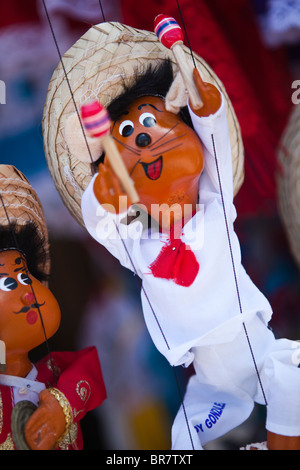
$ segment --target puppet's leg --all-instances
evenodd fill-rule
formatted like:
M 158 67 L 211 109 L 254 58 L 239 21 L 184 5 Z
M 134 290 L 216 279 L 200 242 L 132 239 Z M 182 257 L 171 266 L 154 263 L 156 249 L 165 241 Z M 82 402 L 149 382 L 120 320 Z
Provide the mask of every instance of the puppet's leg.
M 184 400 L 184 409 L 181 407 L 174 421 L 172 432 L 172 446 L 174 450 L 186 448 L 190 449 L 192 444 L 188 442 L 188 432 L 187 421 L 194 444 L 195 449 L 201 448 L 207 443 L 220 437 L 241 424 L 250 416 L 254 406 L 254 402 L 263 403 L 262 392 L 258 388 L 258 380 L 257 373 L 247 339 L 243 329 L 239 330 L 240 323 L 229 322 L 227 326 L 220 327 L 217 334 L 212 335 L 212 345 L 192 349 L 195 354 L 194 365 L 196 375 L 191 378 L 188 384 Z M 260 371 L 269 352 L 274 350 L 276 342 L 273 334 L 259 317 L 256 315 L 246 323 L 247 335 L 251 342 L 251 346 L 255 356 L 256 366 Z M 268 393 L 269 380 L 264 375 L 262 382 Z M 223 343 L 213 343 L 217 336 L 224 339 Z M 209 344 L 208 336 L 205 343 Z M 190 447 L 182 447 L 189 444 Z
M 232 385 L 232 390 L 227 379 L 227 384 L 223 387 L 217 384 L 213 385 L 200 381 L 196 374 L 189 381 L 183 404 L 180 409 L 174 421 L 172 429 L 172 450 L 202 450 L 206 444 L 224 435 L 245 421 L 252 412 L 254 404 L 253 399 L 248 394 Z M 222 376 L 222 370 L 218 376 Z
M 268 432 L 267 443 L 268 450 L 300 450 L 300 436 L 286 436 Z
M 300 344 L 294 341 L 290 341 L 286 339 L 280 339 L 275 341 L 274 348 L 268 356 L 264 364 L 261 374 L 268 391 L 267 402 L 268 400 L 266 429 L 268 430 L 268 437 L 267 442 L 269 450 L 300 450 L 300 370 L 299 366 L 300 360 Z
M 172 450 L 191 448 L 191 439 L 195 449 L 202 448 L 205 444 L 218 438 L 240 425 L 250 416 L 254 406 L 254 397 L 256 392 L 257 378 L 252 362 L 248 344 L 245 336 L 237 325 L 235 333 L 231 332 L 235 327 L 231 324 L 220 329 L 218 337 L 224 338 L 224 342 L 196 348 L 192 350 L 195 356 L 193 365 L 196 373 L 189 381 L 183 403 L 175 419 L 172 430 Z M 248 326 L 248 332 L 253 338 L 253 346 L 259 345 L 261 355 L 266 343 L 260 340 L 260 336 L 266 328 L 260 319 L 255 317 Z M 209 345 L 209 338 L 205 339 Z M 189 431 L 191 436 L 189 440 Z

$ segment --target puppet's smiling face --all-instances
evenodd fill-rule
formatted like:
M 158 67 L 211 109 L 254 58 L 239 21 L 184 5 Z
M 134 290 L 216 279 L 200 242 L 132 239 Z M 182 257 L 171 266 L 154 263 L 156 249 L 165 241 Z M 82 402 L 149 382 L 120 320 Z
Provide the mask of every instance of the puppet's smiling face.
M 7 351 L 28 352 L 39 345 L 46 341 L 40 317 L 41 313 L 47 338 L 50 338 L 57 330 L 59 326 L 61 317 L 59 307 L 55 298 L 48 288 L 28 273 L 27 265 L 23 256 L 17 250 L 10 250 L 6 251 L 0 251 L 0 339 L 5 343 Z
M 128 112 L 113 124 L 111 132 L 130 175 L 134 182 L 142 204 L 146 206 L 149 213 L 153 216 L 156 210 L 152 206 L 166 204 L 170 207 L 176 205 L 180 207 L 183 215 L 185 205 L 194 209 L 198 199 L 198 187 L 200 175 L 203 169 L 204 161 L 202 146 L 199 139 L 193 130 L 183 122 L 180 116 L 166 110 L 164 100 L 158 97 L 146 96 L 138 99 L 128 108 Z M 175 219 L 180 218 L 180 209 Z

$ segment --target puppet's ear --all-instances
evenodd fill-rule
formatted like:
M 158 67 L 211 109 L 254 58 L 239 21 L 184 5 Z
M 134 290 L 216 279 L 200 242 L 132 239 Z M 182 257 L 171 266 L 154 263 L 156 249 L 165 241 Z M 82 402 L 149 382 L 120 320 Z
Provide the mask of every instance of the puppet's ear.
M 103 153 L 103 147 L 102 149 L 101 139 L 92 137 L 90 137 L 85 134 L 86 140 L 83 134 L 84 130 L 81 125 L 77 112 L 68 117 L 65 128 L 65 136 L 68 147 L 70 152 L 74 157 L 83 162 L 89 163 L 97 161 Z
M 172 113 L 178 114 L 183 107 L 187 106 L 188 100 L 188 94 L 185 86 L 180 72 L 178 72 L 170 87 L 165 100 L 165 104 L 167 111 L 174 112 Z

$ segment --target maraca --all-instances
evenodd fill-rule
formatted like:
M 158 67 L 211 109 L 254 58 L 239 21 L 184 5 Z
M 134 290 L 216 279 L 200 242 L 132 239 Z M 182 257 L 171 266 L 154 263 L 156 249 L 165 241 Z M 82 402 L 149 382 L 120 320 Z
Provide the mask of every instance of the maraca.
M 161 14 L 155 18 L 154 25 L 154 30 L 160 41 L 167 48 L 172 50 L 175 59 L 178 67 L 182 75 L 184 83 L 187 89 L 190 100 L 193 108 L 198 109 L 202 108 L 203 103 L 196 87 L 194 83 L 192 70 L 187 62 L 186 55 L 182 47 L 183 43 L 183 35 L 180 27 L 174 18 Z
M 6 350 L 4 341 L 0 340 L 0 373 L 5 373 L 6 367 Z
M 94 101 L 81 106 L 80 112 L 83 124 L 87 132 L 90 137 L 101 138 L 103 148 L 108 158 L 112 168 L 116 175 L 119 179 L 125 191 L 133 204 L 139 202 L 139 197 L 135 189 L 134 184 L 128 173 L 125 165 L 120 155 L 113 139 L 110 134 L 111 121 L 107 111 L 98 101 Z

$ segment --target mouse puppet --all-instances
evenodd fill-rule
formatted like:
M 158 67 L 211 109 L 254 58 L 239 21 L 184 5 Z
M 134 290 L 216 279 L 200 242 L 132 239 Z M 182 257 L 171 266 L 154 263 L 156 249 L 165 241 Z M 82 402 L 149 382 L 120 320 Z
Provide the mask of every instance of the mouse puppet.
M 51 352 L 33 365 L 28 354 L 55 334 L 60 324 L 61 314 L 59 306 L 54 296 L 47 286 L 47 280 L 50 266 L 47 230 L 40 201 L 24 175 L 12 166 L 0 164 L 0 340 L 5 352 L 5 357 L 1 359 L 0 388 L 0 450 L 35 450 L 66 449 L 79 450 L 83 448 L 83 441 L 79 423 L 88 411 L 100 405 L 105 397 L 105 389 L 97 353 L 93 346 L 77 352 Z
M 84 38 L 87 54 L 71 61 L 75 50 L 68 51 L 66 58 L 69 72 L 77 68 L 84 71 L 80 81 L 76 73 L 72 82 L 78 106 L 85 104 L 88 93 L 107 107 L 111 121 L 110 133 L 133 181 L 140 200 L 133 207 L 111 167 L 108 155 L 101 153 L 101 140 L 87 135 L 90 153 L 97 166 L 97 172 L 81 188 L 82 219 L 89 233 L 127 268 L 142 279 L 141 297 L 146 325 L 157 348 L 173 366 L 193 366 L 195 371 L 188 383 L 184 399 L 172 427 L 172 450 L 202 449 L 205 444 L 223 435 L 246 420 L 251 413 L 255 402 L 267 405 L 267 449 L 300 449 L 300 394 L 299 343 L 283 339 L 276 339 L 268 326 L 272 313 L 269 302 L 253 283 L 242 266 L 239 242 L 234 230 L 236 212 L 233 201 L 236 189 L 233 168 L 234 159 L 233 130 L 226 92 L 209 67 L 198 58 L 200 73 L 194 68 L 193 79 L 203 103 L 202 109 L 194 109 L 186 93 L 185 86 L 168 50 L 159 44 L 152 34 L 119 25 L 101 24 Z M 60 84 L 62 74 L 56 71 L 50 87 L 44 133 L 49 160 L 53 166 L 60 152 L 62 162 L 88 162 L 87 153 L 76 113 L 53 109 L 52 96 L 64 98 L 64 87 Z M 105 77 L 103 71 L 108 60 L 103 51 L 112 47 L 112 36 L 107 35 L 106 42 L 101 44 L 103 30 L 112 32 L 113 27 L 121 31 Z M 51 139 L 51 123 L 57 126 L 56 155 L 49 150 Z M 74 192 L 67 196 L 61 183 L 57 182 L 62 196 L 74 212 Z M 79 189 L 84 175 L 73 171 L 73 187 Z M 99 31 L 99 49 L 95 52 L 87 40 L 94 41 Z M 150 46 L 147 53 L 136 49 L 139 42 Z M 62 152 L 61 136 L 64 131 L 67 151 Z M 97 57 L 99 70 L 94 67 L 96 61 L 92 53 Z

